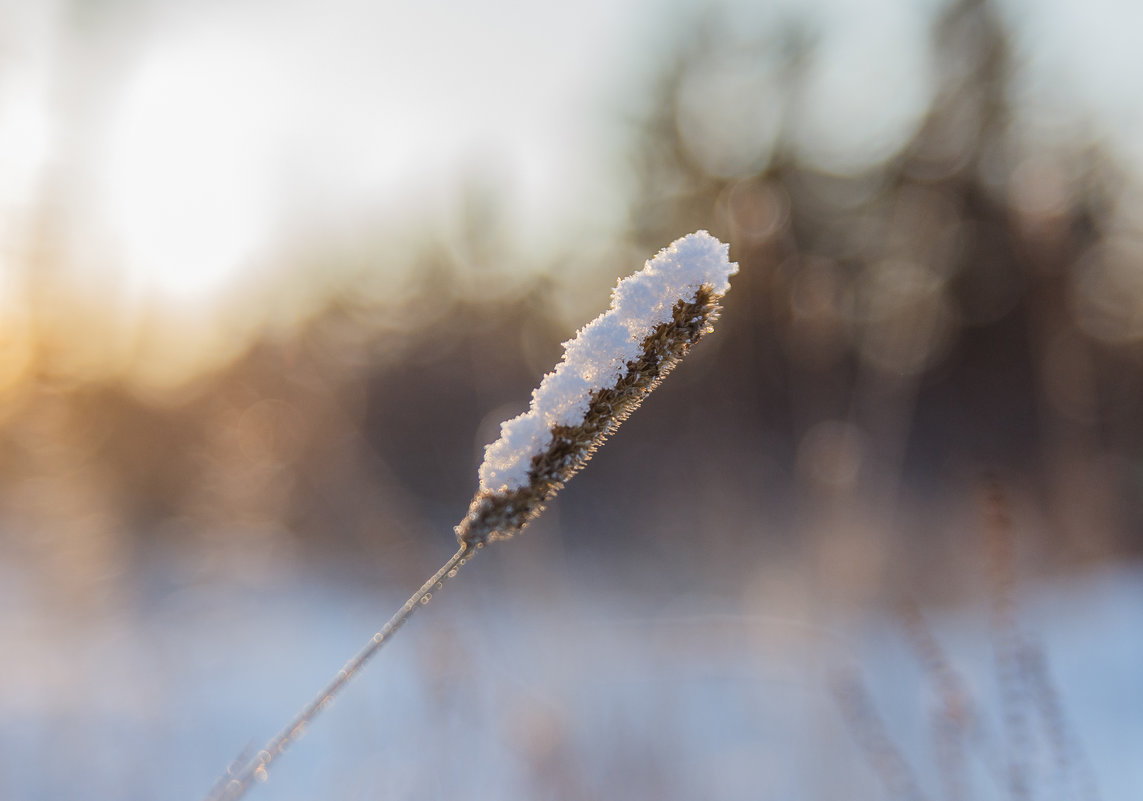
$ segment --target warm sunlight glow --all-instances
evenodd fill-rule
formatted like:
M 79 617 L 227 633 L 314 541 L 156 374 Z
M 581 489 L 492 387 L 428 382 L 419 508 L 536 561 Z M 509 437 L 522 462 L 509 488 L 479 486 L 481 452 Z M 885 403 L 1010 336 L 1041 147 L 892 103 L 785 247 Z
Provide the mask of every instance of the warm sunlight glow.
M 17 72 L 13 81 L 12 76 L 0 86 L 4 91 L 0 95 L 0 199 L 5 217 L 10 217 L 13 205 L 21 205 L 28 201 L 45 163 L 50 149 L 49 132 L 49 117 L 43 89 L 34 79 L 19 80 L 22 76 Z
M 16 283 L 12 266 L 6 263 L 0 251 L 0 395 L 21 381 L 30 365 L 32 354 L 32 344 L 28 317 L 20 290 Z
M 29 368 L 33 351 L 24 277 L 31 267 L 25 262 L 30 227 L 34 218 L 34 204 L 51 150 L 51 126 L 43 75 L 35 69 L 11 68 L 0 80 L 0 394 L 4 394 L 24 378 Z
M 106 166 L 110 221 L 128 272 L 135 281 L 171 300 L 198 302 L 225 288 L 257 256 L 268 235 L 270 203 L 265 195 L 267 164 L 259 142 L 270 133 L 268 106 L 274 92 L 273 74 L 260 68 L 257 51 L 248 44 L 216 37 L 205 43 L 191 36 L 185 40 L 156 42 L 126 85 L 112 123 Z

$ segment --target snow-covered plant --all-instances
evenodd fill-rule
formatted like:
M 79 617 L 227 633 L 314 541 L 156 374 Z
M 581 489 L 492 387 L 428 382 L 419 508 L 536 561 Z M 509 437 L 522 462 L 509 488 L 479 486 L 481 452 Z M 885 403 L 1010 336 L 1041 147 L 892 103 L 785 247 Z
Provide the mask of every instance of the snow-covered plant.
M 533 393 L 529 411 L 501 425 L 501 438 L 487 447 L 479 472 L 480 488 L 456 533 L 462 544 L 475 545 L 512 536 L 541 512 L 545 504 L 673 368 L 699 338 L 710 331 L 737 265 L 727 261 L 727 247 L 703 230 L 677 240 L 613 290 L 611 308 L 579 331 L 576 337 L 565 344 L 564 358 Z
M 269 764 L 303 733 L 309 723 L 397 630 L 486 543 L 511 537 L 537 516 L 568 479 L 582 468 L 602 442 L 630 415 L 703 334 L 710 332 L 737 265 L 728 261 L 728 247 L 703 230 L 678 239 L 646 263 L 642 270 L 621 281 L 613 292 L 610 308 L 566 342 L 563 359 L 534 391 L 529 411 L 502 424 L 500 439 L 488 446 L 479 473 L 480 485 L 466 516 L 455 529 L 460 548 L 404 605 L 309 705 L 250 761 L 221 778 L 211 799 L 239 799 L 254 780 L 265 779 Z

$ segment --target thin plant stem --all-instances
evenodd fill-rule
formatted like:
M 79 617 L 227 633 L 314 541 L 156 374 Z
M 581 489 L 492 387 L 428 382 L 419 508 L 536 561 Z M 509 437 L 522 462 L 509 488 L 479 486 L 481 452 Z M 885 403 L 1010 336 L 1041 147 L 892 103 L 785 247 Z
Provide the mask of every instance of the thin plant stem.
M 441 589 L 473 555 L 478 548 L 463 543 L 459 550 L 430 578 L 421 586 L 354 657 L 350 659 L 320 693 L 252 759 L 246 761 L 244 766 L 223 775 L 207 797 L 207 801 L 235 801 L 243 796 L 253 783 L 267 779 L 269 766 L 294 742 L 301 737 L 312 720 L 333 701 L 335 697 L 391 637 L 404 625 L 417 609 L 427 605 L 431 601 L 434 591 Z
M 583 328 L 567 346 L 563 359 L 535 392 L 528 412 L 501 425 L 501 438 L 487 448 L 479 471 L 480 487 L 455 532 L 462 547 L 404 605 L 308 706 L 252 759 L 241 759 L 218 780 L 207 801 L 237 801 L 254 781 L 266 780 L 270 764 L 305 731 L 306 727 L 390 637 L 467 561 L 468 554 L 495 540 L 510 538 L 524 528 L 587 461 L 599 446 L 712 326 L 737 265 L 728 261 L 728 247 L 703 230 L 677 240 L 616 287 L 610 309 Z M 588 375 L 605 377 L 603 381 L 587 380 Z

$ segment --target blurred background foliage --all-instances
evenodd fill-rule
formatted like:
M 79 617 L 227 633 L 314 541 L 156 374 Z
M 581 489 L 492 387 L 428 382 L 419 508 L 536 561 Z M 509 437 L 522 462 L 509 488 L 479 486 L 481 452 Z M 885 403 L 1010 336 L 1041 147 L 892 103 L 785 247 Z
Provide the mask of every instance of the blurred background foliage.
M 1006 17 L 990 2 L 958 0 L 934 11 L 927 30 L 902 45 L 927 52 L 927 93 L 904 123 L 877 125 L 897 87 L 866 85 L 867 96 L 834 98 L 876 123 L 853 122 L 855 147 L 843 149 L 846 131 L 819 134 L 804 97 L 831 62 L 822 28 L 811 14 L 788 11 L 777 23 L 751 26 L 725 9 L 692 14 L 613 113 L 622 131 L 613 170 L 627 210 L 598 232 L 574 219 L 560 244 L 526 257 L 514 237 L 495 160 L 465 166 L 449 211 L 397 229 L 385 210 L 280 249 L 274 270 L 250 267 L 208 303 L 192 293 L 207 256 L 164 290 L 174 300 L 106 291 L 116 274 L 72 257 L 77 223 L 52 179 L 8 221 L 2 417 L 4 543 L 82 594 L 116 581 L 144 553 L 174 540 L 193 541 L 212 564 L 245 571 L 252 560 L 349 557 L 369 577 L 425 549 L 436 557 L 474 487 L 474 469 L 498 422 L 523 409 L 530 389 L 559 356 L 558 343 L 604 306 L 612 281 L 680 234 L 703 227 L 726 241 L 741 267 L 720 331 L 570 490 L 553 529 L 569 531 L 566 548 L 616 550 L 720 571 L 780 548 L 808 548 L 861 585 L 878 586 L 892 565 L 955 550 L 963 534 L 945 512 L 964 506 L 983 471 L 1002 471 L 1034 510 L 1038 557 L 1058 568 L 1138 553 L 1143 481 L 1143 281 L 1138 180 L 1079 116 L 1047 125 L 1020 88 L 1028 83 Z M 70 25 L 88 25 L 83 4 L 70 10 Z

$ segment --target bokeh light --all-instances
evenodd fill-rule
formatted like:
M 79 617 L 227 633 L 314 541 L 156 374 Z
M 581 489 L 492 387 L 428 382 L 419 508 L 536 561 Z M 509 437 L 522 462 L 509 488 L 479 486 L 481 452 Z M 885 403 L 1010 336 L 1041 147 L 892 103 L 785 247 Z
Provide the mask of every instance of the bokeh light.
M 137 282 L 169 303 L 209 303 L 259 258 L 266 259 L 276 202 L 270 194 L 275 163 L 272 150 L 275 128 L 283 122 L 281 103 L 288 98 L 281 81 L 254 42 L 215 35 L 182 31 L 147 44 L 113 108 L 105 160 L 108 224 L 131 283 Z

